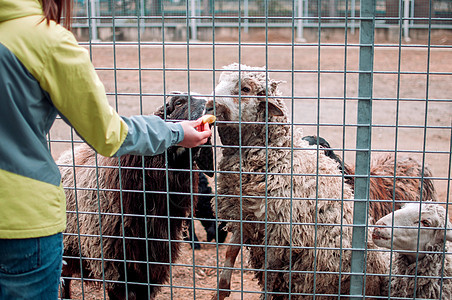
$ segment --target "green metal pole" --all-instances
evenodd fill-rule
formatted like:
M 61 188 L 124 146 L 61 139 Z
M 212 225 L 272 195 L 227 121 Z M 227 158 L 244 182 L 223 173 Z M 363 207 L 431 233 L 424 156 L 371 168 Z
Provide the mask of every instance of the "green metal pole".
M 374 41 L 375 19 L 375 0 L 361 0 L 360 7 L 360 41 L 359 72 L 358 104 L 356 154 L 356 168 L 354 214 L 354 221 L 352 245 L 353 251 L 352 250 L 351 272 L 352 272 L 350 289 L 351 299 L 363 299 L 365 295 L 366 254 L 367 236 L 367 226 L 369 178 L 371 147 L 373 74 Z

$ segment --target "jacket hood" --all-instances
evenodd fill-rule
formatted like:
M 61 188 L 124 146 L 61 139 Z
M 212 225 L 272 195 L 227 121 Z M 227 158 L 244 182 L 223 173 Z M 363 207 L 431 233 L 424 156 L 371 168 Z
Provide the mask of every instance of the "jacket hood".
M 0 0 L 0 22 L 8 21 L 9 20 L 28 16 L 35 15 L 43 15 L 41 2 L 38 0 Z

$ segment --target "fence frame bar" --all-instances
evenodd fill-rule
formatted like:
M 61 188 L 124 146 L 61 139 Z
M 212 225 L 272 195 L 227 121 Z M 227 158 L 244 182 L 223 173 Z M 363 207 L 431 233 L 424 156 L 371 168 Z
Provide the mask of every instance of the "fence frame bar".
M 371 146 L 372 114 L 373 70 L 374 45 L 375 23 L 375 0 L 361 0 L 360 4 L 361 16 L 360 24 L 359 77 L 357 117 L 356 156 L 356 175 L 355 186 L 352 248 L 357 250 L 352 250 L 351 271 L 351 284 L 350 289 L 351 299 L 364 299 L 365 291 L 365 277 L 367 233 L 367 219 L 369 199 L 368 193 Z

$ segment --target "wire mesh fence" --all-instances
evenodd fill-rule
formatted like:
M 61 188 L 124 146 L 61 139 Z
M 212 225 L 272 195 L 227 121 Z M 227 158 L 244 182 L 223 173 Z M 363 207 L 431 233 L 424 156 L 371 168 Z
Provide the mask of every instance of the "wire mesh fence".
M 223 0 L 191 0 L 187 1 L 173 0 L 147 1 L 143 0 L 105 1 L 96 1 L 78 0 L 76 4 L 75 14 L 77 18 L 74 26 L 84 28 L 93 26 L 110 27 L 114 21 L 118 27 L 137 27 L 137 21 L 142 28 L 153 27 L 171 27 L 185 24 L 189 18 L 193 38 L 198 38 L 195 34 L 198 27 L 211 27 L 214 22 L 215 26 L 234 27 L 240 22 L 245 29 L 252 27 L 292 27 L 292 18 L 296 18 L 296 26 L 300 28 L 321 26 L 326 27 L 344 27 L 344 21 L 348 28 L 354 29 L 358 27 L 357 21 L 360 15 L 360 0 L 332 0 L 326 1 L 296 0 L 270 1 L 248 0 L 241 1 Z M 403 23 L 405 30 L 417 28 L 452 28 L 452 4 L 447 0 L 402 0 L 375 0 L 375 6 L 376 28 L 389 27 Z
M 452 287 L 451 252 L 445 241 L 451 239 L 448 210 L 437 209 L 433 217 L 430 208 L 400 210 L 405 202 L 419 203 L 434 200 L 436 206 L 449 208 L 452 158 L 452 47 L 448 37 L 451 18 L 450 1 L 210 1 L 77 1 L 77 30 L 86 27 L 90 34 L 85 43 L 112 105 L 121 115 L 153 114 L 162 106 L 180 101 L 194 112 L 206 111 L 218 116 L 210 145 L 184 151 L 176 147 L 157 157 L 138 157 L 106 158 L 94 154 L 62 120 L 57 120 L 49 136 L 49 145 L 60 166 L 68 199 L 68 229 L 65 234 L 64 279 L 74 299 L 222 299 L 227 295 L 232 299 L 412 299 L 417 298 L 450 299 Z M 160 29 L 185 24 L 179 37 Z M 396 40 L 384 40 L 378 30 L 396 31 Z M 314 28 L 315 39 L 305 42 L 303 28 Z M 406 40 L 414 29 L 425 30 L 421 38 Z M 157 27 L 160 32 L 151 38 L 145 33 L 148 27 Z M 287 26 L 283 40 L 272 27 Z M 230 27 L 233 37 L 218 34 L 222 27 Z M 116 33 L 126 27 L 135 32 L 126 37 Z M 208 39 L 195 34 L 200 27 L 209 32 Z M 162 117 L 172 121 L 173 111 L 167 107 Z M 393 211 L 401 212 L 379 222 L 380 218 Z M 101 28 L 108 29 L 111 35 L 103 39 Z M 434 235 L 437 243 L 423 243 Z M 359 39 L 354 36 L 353 27 L 359 31 Z M 251 38 L 247 28 L 255 28 Z

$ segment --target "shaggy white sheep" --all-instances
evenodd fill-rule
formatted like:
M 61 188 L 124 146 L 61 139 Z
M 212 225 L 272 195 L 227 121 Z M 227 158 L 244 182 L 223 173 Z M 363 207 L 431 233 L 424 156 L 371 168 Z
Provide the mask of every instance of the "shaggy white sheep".
M 352 202 L 341 199 L 354 199 L 351 187 L 344 182 L 337 162 L 303 140 L 301 130 L 292 133 L 285 104 L 279 98 L 278 82 L 268 78 L 265 69 L 233 64 L 226 67 L 215 90 L 215 98 L 206 104 L 206 112 L 216 114 L 218 132 L 224 146 L 219 164 L 218 191 L 218 214 L 219 219 L 234 220 L 228 223 L 228 230 L 232 231 L 231 244 L 227 249 L 225 267 L 220 276 L 218 293 L 212 299 L 223 299 L 229 295 L 232 269 L 242 241 L 250 251 L 249 261 L 253 269 L 262 270 L 255 273 L 261 287 L 266 289 L 268 298 L 286 299 L 291 292 L 291 299 L 305 299 L 306 295 L 315 293 L 318 299 L 328 298 L 320 295 L 345 295 L 349 293 L 350 279 L 352 228 L 344 225 L 353 224 Z M 379 295 L 383 279 L 376 274 L 386 273 L 387 268 L 379 252 L 369 251 L 367 255 L 366 295 Z M 236 222 L 243 219 L 247 222 Z
M 400 297 L 451 300 L 452 296 L 452 259 L 449 254 L 444 253 L 449 251 L 445 241 L 452 241 L 452 225 L 446 218 L 446 211 L 444 207 L 438 204 L 430 203 L 409 203 L 402 208 L 380 219 L 377 223 L 372 235 L 374 243 L 379 246 L 397 251 L 394 256 L 391 285 L 391 297 Z

